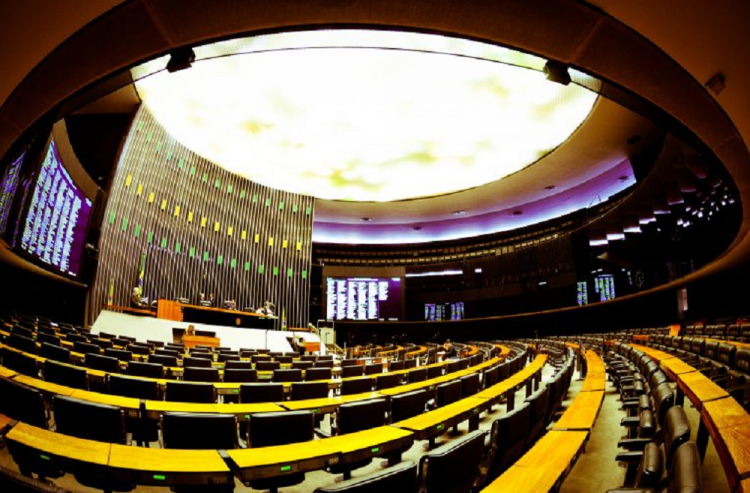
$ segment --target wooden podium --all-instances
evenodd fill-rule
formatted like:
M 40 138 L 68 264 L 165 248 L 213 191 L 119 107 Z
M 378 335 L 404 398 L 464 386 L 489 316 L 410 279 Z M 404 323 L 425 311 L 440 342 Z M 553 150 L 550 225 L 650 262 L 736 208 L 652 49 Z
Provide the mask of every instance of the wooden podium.
M 186 348 L 191 348 L 200 345 L 205 346 L 216 347 L 220 347 L 220 339 L 215 337 L 200 336 L 190 335 L 184 335 L 182 340 Z
M 182 305 L 176 301 L 174 301 L 163 299 L 159 299 L 157 305 L 157 318 L 161 319 L 177 321 L 183 321 Z

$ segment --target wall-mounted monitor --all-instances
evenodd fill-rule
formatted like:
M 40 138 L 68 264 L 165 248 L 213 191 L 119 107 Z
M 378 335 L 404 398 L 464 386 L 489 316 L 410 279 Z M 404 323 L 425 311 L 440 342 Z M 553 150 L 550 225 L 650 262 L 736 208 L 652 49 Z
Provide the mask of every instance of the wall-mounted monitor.
M 9 216 L 15 197 L 17 193 L 21 176 L 21 170 L 24 158 L 27 153 L 23 152 L 4 169 L 0 178 L 0 236 L 4 236 L 9 222 Z
M 615 299 L 615 287 L 614 276 L 611 274 L 600 274 L 595 276 L 594 283 L 595 292 L 599 295 L 598 301 L 605 301 Z
M 79 277 L 92 203 L 76 185 L 62 163 L 54 138 L 49 144 L 44 158 L 37 174 L 33 192 L 23 224 L 23 231 L 19 248 L 25 255 L 53 272 L 75 278 Z
M 374 320 L 399 320 L 402 312 L 402 281 L 400 277 L 383 278 L 375 277 L 327 277 L 326 282 L 326 320 L 355 320 L 359 321 Z
M 461 320 L 465 318 L 464 302 L 455 302 L 451 303 L 429 303 L 425 304 L 425 321 L 431 321 Z
M 579 306 L 586 305 L 589 303 L 588 297 L 588 283 L 585 281 L 577 281 L 577 303 Z

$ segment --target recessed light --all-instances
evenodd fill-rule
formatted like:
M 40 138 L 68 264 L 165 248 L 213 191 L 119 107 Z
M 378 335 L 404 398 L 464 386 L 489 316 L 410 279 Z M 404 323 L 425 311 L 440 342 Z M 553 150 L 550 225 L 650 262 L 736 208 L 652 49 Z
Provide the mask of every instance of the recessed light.
M 641 141 L 642 138 L 641 135 L 637 134 L 635 135 L 634 135 L 627 140 L 627 142 L 629 145 L 633 145 Z
M 519 216 L 523 214 L 523 211 L 521 210 L 516 210 L 511 213 L 515 216 Z
M 364 217 L 360 218 L 360 221 L 364 222 L 368 222 L 372 221 L 372 218 L 370 217 Z
M 627 175 L 623 175 L 617 178 L 619 182 L 624 182 L 628 180 L 629 177 Z
M 543 188 L 545 189 L 543 190 L 548 191 L 552 191 L 556 189 L 557 188 L 556 185 L 549 185 Z
M 413 228 L 414 231 L 419 231 L 423 229 L 422 226 L 416 226 L 414 227 Z
M 466 214 L 466 211 L 462 210 L 459 210 L 452 212 L 452 215 L 455 216 L 461 216 Z

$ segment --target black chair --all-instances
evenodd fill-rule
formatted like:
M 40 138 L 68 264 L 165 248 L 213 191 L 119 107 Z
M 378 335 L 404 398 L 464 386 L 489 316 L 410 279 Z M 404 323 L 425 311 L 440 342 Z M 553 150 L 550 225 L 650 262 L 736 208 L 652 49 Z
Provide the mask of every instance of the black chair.
M 35 378 L 39 378 L 39 371 L 36 360 L 30 356 L 5 348 L 0 348 L 4 366 L 9 369 L 17 372 L 21 374 Z
M 531 410 L 529 402 L 524 402 L 518 407 L 493 421 L 491 430 L 488 479 L 488 483 L 492 481 L 506 470 L 520 458 L 526 446 L 531 416 Z
M 7 344 L 11 347 L 30 354 L 36 355 L 38 350 L 36 343 L 32 338 L 22 336 L 16 333 L 12 333 L 8 339 Z
M 291 384 L 291 400 L 299 400 L 323 398 L 328 397 L 329 393 L 328 382 L 324 381 L 319 382 L 296 382 Z
M 375 375 L 382 374 L 384 366 L 381 362 L 377 364 L 373 364 L 367 365 L 363 368 L 365 368 L 365 374 L 368 375 Z
M 119 375 L 110 375 L 109 382 L 109 392 L 114 395 L 149 400 L 161 400 L 161 394 L 160 387 L 157 381 L 153 380 L 147 380 Z
M 462 396 L 467 397 L 476 394 L 480 388 L 480 382 L 479 373 L 475 373 L 473 374 L 464 376 L 459 379 L 462 385 Z
M 315 363 L 314 366 L 316 368 L 333 368 L 334 364 L 333 360 L 318 359 Z
M 314 414 L 306 411 L 291 411 L 279 413 L 258 413 L 250 415 L 249 426 L 250 426 L 249 443 L 251 448 L 263 447 L 313 441 L 314 431 Z M 269 489 L 273 493 L 277 493 L 278 488 L 296 485 L 304 481 L 306 473 L 299 473 L 290 470 L 272 478 L 250 480 L 247 485 L 254 489 L 264 490 Z
M 391 388 L 400 385 L 403 379 L 403 374 L 399 374 L 385 373 L 387 374 L 378 375 L 376 378 L 376 389 L 381 390 Z
M 306 370 L 314 367 L 314 361 L 293 361 L 292 364 L 292 369 L 295 369 Z
M 161 341 L 151 340 L 147 340 L 146 342 L 154 347 L 164 347 L 165 343 Z
M 59 337 L 53 334 L 49 334 L 41 332 L 37 333 L 37 342 L 41 344 L 46 343 L 50 344 L 54 346 L 61 346 L 61 342 Z
M 135 376 L 153 378 L 164 378 L 164 367 L 162 364 L 154 363 L 148 363 L 132 361 L 128 365 L 128 375 Z
M 369 429 L 375 428 L 386 424 L 387 414 L 387 403 L 386 399 L 374 399 L 370 400 L 343 404 L 339 406 L 336 412 L 337 435 L 343 435 Z M 351 471 L 368 465 L 372 461 L 372 457 L 364 458 L 332 466 L 329 468 L 329 472 L 335 474 L 344 473 L 344 480 L 351 479 Z
M 173 368 L 178 366 L 177 357 L 173 356 L 157 354 L 151 354 L 148 358 L 148 363 L 154 363 L 162 365 L 165 367 L 169 367 Z
M 537 391 L 525 400 L 530 403 L 531 410 L 529 435 L 529 444 L 535 443 L 545 430 L 547 425 L 546 418 L 548 415 L 550 389 L 546 386 Z
M 293 356 L 289 356 L 277 355 L 279 356 L 274 356 L 274 361 L 277 361 L 282 364 L 291 364 L 293 360 Z
M 349 395 L 372 392 L 373 386 L 373 382 L 372 378 L 366 377 L 364 378 L 358 378 L 347 380 L 342 380 L 340 389 L 341 395 Z
M 302 370 L 292 369 L 278 369 L 273 371 L 273 382 L 303 382 L 302 374 Z
M 51 360 L 46 360 L 43 366 L 43 372 L 45 381 L 61 385 L 85 390 L 89 390 L 87 374 L 84 369 L 58 363 Z
M 462 370 L 467 369 L 470 365 L 470 360 L 467 358 L 462 359 L 458 360 L 459 365 L 459 369 Z
M 313 362 L 317 361 L 318 357 L 317 355 L 302 355 L 300 358 L 301 361 L 308 362 Z M 346 361 L 348 360 L 343 360 Z
M 421 490 L 437 493 L 458 493 L 470 491 L 480 472 L 479 467 L 484 451 L 484 443 L 486 432 L 477 430 L 459 439 L 450 442 L 422 456 L 419 467 L 420 475 Z
M 225 364 L 225 369 L 253 369 L 254 367 L 251 361 L 247 361 L 228 360 Z
M 101 348 L 98 345 L 85 342 L 76 341 L 74 344 L 73 351 L 78 353 L 85 354 L 89 353 L 96 354 L 101 354 L 102 352 Z
M 342 378 L 358 377 L 364 375 L 364 366 L 360 365 L 355 365 L 351 366 L 342 366 Z
M 120 373 L 121 370 L 118 359 L 93 353 L 87 353 L 85 356 L 85 366 L 88 368 L 94 369 L 111 373 Z
M 227 450 L 237 448 L 237 421 L 235 416 L 230 414 L 206 414 L 167 412 L 162 415 L 161 423 L 164 448 L 171 449 L 212 449 Z
M 113 344 L 110 340 L 98 338 L 94 338 L 90 342 L 99 346 L 100 348 L 105 349 L 112 348 Z
M 216 399 L 214 386 L 209 383 L 196 383 L 168 381 L 166 385 L 166 400 L 172 402 L 214 403 Z
M 404 361 L 404 369 L 409 369 L 416 368 L 417 364 L 417 360 L 415 359 L 408 359 Z
M 183 360 L 183 367 L 208 368 L 212 368 L 212 361 L 209 359 L 198 357 L 185 357 Z
M 393 396 L 391 399 L 391 422 L 395 423 L 423 413 L 429 397 L 428 391 L 425 389 L 418 390 Z
M 240 402 L 247 403 L 280 402 L 284 400 L 284 388 L 283 384 L 277 383 L 252 383 L 240 385 Z
M 229 361 L 241 361 L 241 358 L 239 354 L 221 353 L 220 353 L 217 358 L 219 362 L 224 363 L 228 362 Z
M 340 482 L 334 485 L 316 488 L 313 493 L 379 493 L 389 491 L 403 493 L 417 493 L 417 467 L 412 461 L 405 461 L 386 469 L 363 477 Z
M 453 381 L 438 385 L 436 388 L 436 401 L 437 407 L 442 407 L 462 399 L 462 385 L 461 381 L 455 380 Z
M 412 383 L 424 381 L 427 379 L 428 371 L 425 367 L 411 370 L 407 373 L 408 377 L 408 383 Z
M 171 348 L 167 346 L 163 348 L 158 348 L 154 350 L 154 354 L 160 355 L 173 356 L 179 359 L 182 354 L 182 348 Z
M 253 369 L 237 368 L 229 368 L 224 370 L 224 382 L 240 383 L 245 382 L 258 382 L 257 371 Z
M 104 349 L 104 356 L 116 358 L 120 361 L 129 362 L 133 360 L 132 356 L 135 351 L 136 346 L 130 346 L 130 350 L 126 350 L 114 349 L 110 348 Z M 150 354 L 147 348 L 143 348 L 145 349 L 144 355 Z
M 47 428 L 47 423 L 46 410 L 43 396 L 38 390 L 8 379 L 0 378 L 0 414 L 25 423 L 42 428 Z
M 193 367 L 184 367 L 183 380 L 193 382 L 221 382 L 219 370 L 215 368 Z
M 329 368 L 311 368 L 305 371 L 305 381 L 310 381 L 331 380 L 332 376 L 332 370 Z
M 390 372 L 403 370 L 405 365 L 404 361 L 391 361 L 388 366 L 388 371 Z
M 439 377 L 443 375 L 443 367 L 441 366 L 432 366 L 426 369 L 428 369 L 428 374 L 427 378 L 430 379 Z
M 147 356 L 151 354 L 151 350 L 148 346 L 137 344 L 129 345 L 127 350 L 117 350 L 120 351 L 128 352 L 132 353 L 130 356 L 132 360 L 132 354 L 136 354 L 142 356 Z M 121 356 L 117 355 L 118 359 L 121 359 Z M 107 354 L 107 350 L 105 350 L 105 354 Z M 112 356 L 116 356 L 113 353 Z
M 255 363 L 255 369 L 258 371 L 276 371 L 280 369 L 280 363 L 273 361 L 259 361 Z M 301 370 L 293 370 L 296 371 L 300 371 L 301 376 Z
M 53 407 L 56 427 L 59 433 L 85 439 L 111 443 L 126 444 L 125 412 L 118 407 L 84 401 L 55 394 L 53 398 Z
M 16 335 L 30 339 L 33 339 L 34 335 L 33 329 L 20 326 L 16 324 L 11 330 L 11 334 L 16 334 Z
M 41 344 L 39 355 L 45 358 L 67 364 L 71 363 L 70 351 L 67 349 L 60 346 L 54 345 L 45 342 Z
M 455 361 L 449 361 L 446 365 L 446 374 L 451 373 L 453 373 L 460 370 L 460 364 L 458 361 L 454 360 Z

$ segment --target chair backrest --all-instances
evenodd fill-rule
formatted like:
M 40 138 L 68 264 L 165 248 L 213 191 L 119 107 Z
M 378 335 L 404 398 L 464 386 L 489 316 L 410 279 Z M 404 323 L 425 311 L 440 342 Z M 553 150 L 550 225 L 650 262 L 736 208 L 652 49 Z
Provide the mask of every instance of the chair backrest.
M 303 380 L 302 375 L 302 370 L 296 369 L 276 369 L 273 373 L 273 382 L 300 382 Z
M 217 382 L 221 381 L 219 371 L 217 368 L 193 367 L 184 367 L 183 380 L 193 382 Z
M 438 407 L 442 407 L 446 405 L 457 401 L 462 398 L 462 382 L 458 379 L 453 381 L 438 385 L 436 389 L 437 396 L 436 401 Z
M 314 367 L 314 361 L 308 361 L 310 360 L 306 361 L 293 361 L 292 364 L 292 369 L 296 369 L 306 370 Z
M 10 346 L 14 348 L 27 353 L 36 355 L 38 350 L 37 349 L 36 343 L 33 339 L 29 337 L 25 337 L 16 333 L 11 333 L 7 343 Z
M 55 345 L 50 344 L 44 341 L 41 345 L 39 355 L 45 358 L 64 363 L 71 363 L 70 352 L 67 348 L 65 348 Z
M 110 357 L 117 358 L 118 360 L 128 362 L 132 361 L 132 357 L 133 351 L 129 350 L 122 350 L 116 349 L 108 348 L 104 350 L 104 355 Z M 145 355 L 149 354 L 147 349 L 145 348 Z M 131 348 L 135 348 L 135 346 L 130 346 Z
M 159 354 L 152 354 L 148 356 L 148 362 L 153 363 L 160 364 L 166 367 L 177 367 L 177 358 L 174 356 Z
M 650 442 L 644 447 L 643 454 L 636 475 L 633 486 L 637 488 L 651 488 L 656 486 L 663 474 L 664 468 L 664 460 L 658 445 L 654 442 Z
M 691 347 L 690 351 L 697 355 L 703 355 L 706 340 L 704 338 L 694 337 L 691 343 Z
M 371 392 L 373 388 L 373 382 L 372 378 L 366 377 L 362 378 L 357 378 L 349 380 L 343 380 L 341 383 L 341 395 L 350 395 L 362 393 Z
M 296 382 L 291 384 L 291 400 L 297 400 L 324 398 L 328 397 L 329 394 L 328 381 L 321 381 L 319 382 Z
M 404 369 L 405 364 L 403 360 L 399 361 L 391 361 L 388 366 L 388 370 L 391 371 L 399 371 Z
M 705 342 L 705 346 L 703 355 L 710 359 L 718 360 L 718 353 L 719 341 L 707 341 Z
M 694 442 L 688 442 L 683 444 L 677 449 L 668 477 L 669 476 L 668 493 L 700 493 L 704 491 L 701 461 L 697 446 Z
M 441 366 L 433 366 L 428 368 L 428 374 L 427 378 L 430 379 L 439 377 L 443 375 L 443 367 Z
M 101 354 L 102 352 L 101 348 L 98 345 L 85 342 L 76 341 L 74 344 L 73 351 L 78 353 L 85 354 L 90 353 L 97 354 Z
M 368 375 L 375 375 L 383 373 L 384 366 L 381 362 L 376 364 L 372 364 L 364 366 L 365 370 L 365 374 Z
M 59 433 L 85 439 L 111 443 L 126 444 L 125 414 L 123 410 L 114 406 L 83 401 L 64 396 L 57 395 L 53 396 L 53 405 L 56 428 Z
M 340 405 L 337 410 L 337 417 L 336 421 L 338 428 L 338 434 L 344 434 L 356 432 L 385 425 L 387 416 L 387 400 L 381 398 L 369 400 L 349 403 Z
M 86 390 L 88 390 L 87 372 L 83 369 L 58 363 L 51 360 L 46 360 L 43 367 L 44 380 L 60 385 Z
M 404 360 L 404 369 L 409 369 L 416 368 L 417 364 L 417 360 L 412 358 L 413 359 L 410 359 Z
M 280 402 L 284 400 L 284 386 L 280 383 L 251 383 L 240 385 L 240 402 L 247 403 Z
M 546 386 L 538 390 L 527 399 L 531 407 L 531 424 L 536 423 L 546 418 L 549 405 L 549 396 L 550 394 L 548 386 Z
M 410 370 L 407 374 L 409 383 L 419 382 L 423 381 L 427 379 L 428 371 L 426 368 L 415 368 L 417 369 Z
M 206 368 L 212 368 L 212 361 L 209 359 L 198 357 L 184 357 L 183 360 L 183 367 Z
M 476 394 L 480 388 L 480 377 L 479 373 L 473 373 L 473 374 L 464 376 L 459 379 L 462 385 L 462 396 L 467 397 Z
M 18 325 L 15 325 L 11 330 L 11 334 L 17 334 L 17 335 L 31 339 L 33 339 L 33 335 L 34 331 L 32 329 Z
M 421 414 L 425 411 L 425 406 L 429 397 L 428 391 L 424 389 L 401 394 L 391 397 L 391 422 L 397 422 Z
M 241 368 L 228 368 L 224 370 L 224 382 L 231 382 L 235 383 L 240 382 L 257 382 L 257 371 L 253 369 Z
M 671 468 L 672 461 L 677 450 L 682 444 L 690 440 L 691 429 L 690 422 L 684 410 L 681 406 L 673 406 L 666 412 L 666 419 L 664 427 L 664 450 L 667 466 Z
M 124 359 L 129 357 L 132 361 L 132 354 L 136 354 L 144 356 L 148 356 L 151 351 L 149 347 L 145 345 L 139 344 L 133 344 L 129 346 L 127 350 L 114 350 L 117 351 L 121 351 L 122 354 L 114 354 L 116 353 L 107 354 L 107 350 L 105 350 L 105 355 L 116 357 L 122 360 L 129 361 L 131 360 Z M 132 353 L 129 355 L 126 353 Z
M 161 391 L 158 382 L 153 380 L 147 380 L 119 375 L 110 375 L 109 380 L 109 392 L 114 395 L 141 399 L 154 400 L 161 400 Z
M 46 343 L 50 344 L 54 346 L 61 346 L 60 337 L 53 334 L 48 334 L 40 331 L 37 335 L 37 342 L 41 344 L 42 343 Z
M 307 411 L 288 411 L 275 413 L 256 413 L 250 415 L 250 426 L 249 441 L 250 447 L 262 447 L 312 441 L 314 432 L 314 413 Z
M 0 377 L 0 413 L 13 419 L 35 426 L 47 429 L 47 421 L 45 409 L 44 399 L 40 391 L 17 382 Z
M 169 412 L 163 414 L 161 420 L 164 448 L 173 449 L 217 449 L 224 450 L 237 448 L 237 421 L 235 416 L 230 414 L 208 414 L 186 413 L 173 413 Z
M 103 349 L 112 348 L 113 344 L 111 340 L 98 338 L 91 339 L 91 343 L 98 345 L 99 347 Z
M 87 353 L 85 356 L 85 366 L 88 368 L 94 369 L 111 373 L 118 373 L 122 371 L 119 365 L 119 361 L 115 358 L 97 354 Z
M 317 361 L 318 357 L 319 356 L 313 355 L 302 355 L 300 358 L 301 361 L 309 362 L 313 362 Z M 346 361 L 348 360 L 343 360 Z
M 446 366 L 446 374 L 451 373 L 453 373 L 460 370 L 460 365 L 459 361 L 455 360 L 451 361 L 449 361 Z
M 364 366 L 360 365 L 353 365 L 349 366 L 342 366 L 342 378 L 355 377 L 364 375 Z
M 666 381 L 654 389 L 652 389 L 652 396 L 654 403 L 654 409 L 658 423 L 663 426 L 665 421 L 664 421 L 668 410 L 674 405 L 674 391 Z
M 479 473 L 479 468 L 484 450 L 484 440 L 486 432 L 478 430 L 423 455 L 420 461 L 420 480 L 423 491 L 427 491 L 437 493 L 459 491 L 470 491 L 473 484 Z
M 530 428 L 531 408 L 529 402 L 524 402 L 518 407 L 493 421 L 491 429 L 491 445 L 495 450 L 495 467 L 502 471 L 515 462 L 523 450 L 528 438 L 528 433 Z
M 731 344 L 723 343 L 718 346 L 718 361 L 725 365 L 733 366 L 737 347 Z
M 484 388 L 488 388 L 496 384 L 499 380 L 499 373 L 501 367 L 497 366 L 493 368 L 484 372 L 483 383 Z
M 735 357 L 734 370 L 750 375 L 750 349 L 746 348 L 738 348 Z
M 470 361 L 468 358 L 464 358 L 459 360 L 458 359 L 459 364 L 459 368 L 460 370 L 467 369 L 470 365 Z
M 262 361 L 263 360 L 255 362 L 256 370 L 261 371 L 275 371 L 280 369 L 280 363 L 275 361 L 270 361 L 268 360 Z M 295 370 L 298 371 L 300 370 Z
M 30 356 L 13 351 L 7 348 L 0 348 L 0 351 L 2 355 L 3 363 L 5 367 L 22 374 L 36 378 L 39 377 L 38 373 L 37 361 Z
M 253 364 L 249 361 L 245 361 L 227 360 L 225 366 L 226 369 L 253 369 Z
M 315 362 L 314 367 L 317 368 L 333 368 L 334 364 L 333 360 L 319 359 Z
M 164 378 L 164 367 L 162 364 L 131 361 L 128 365 L 128 374 L 132 376 L 136 376 L 154 378 Z
M 274 361 L 278 361 L 280 363 L 285 364 L 291 364 L 293 359 L 292 356 L 288 356 L 278 355 L 279 356 L 274 356 Z
M 180 357 L 181 352 L 176 349 L 170 349 L 167 347 L 163 348 L 159 348 L 155 349 L 154 353 L 157 355 L 161 355 L 172 356 L 176 358 Z
M 395 373 L 397 374 L 389 373 L 384 374 L 376 376 L 376 389 L 381 390 L 391 388 L 400 385 L 404 377 L 404 374 Z
M 332 376 L 332 368 L 311 368 L 305 371 L 305 381 L 331 380 Z
M 417 468 L 413 462 L 409 461 L 403 461 L 396 465 L 371 475 L 346 481 L 330 486 L 316 488 L 313 493 L 380 493 L 386 491 L 397 491 L 403 493 L 417 493 L 417 482 L 416 478 Z
M 215 390 L 213 385 L 209 383 L 202 383 L 182 382 L 168 381 L 166 385 L 166 400 L 173 402 L 215 403 Z

